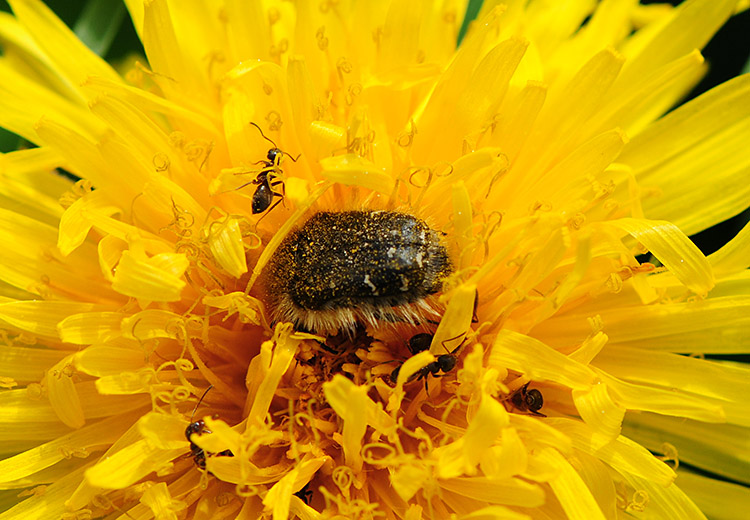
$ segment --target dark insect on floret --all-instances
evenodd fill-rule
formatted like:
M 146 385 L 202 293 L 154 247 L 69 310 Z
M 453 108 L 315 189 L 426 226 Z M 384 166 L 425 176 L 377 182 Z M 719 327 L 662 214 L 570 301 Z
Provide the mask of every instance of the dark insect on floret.
M 535 389 L 528 390 L 528 382 L 510 395 L 508 399 L 512 403 L 514 407 L 523 412 L 527 412 L 533 415 L 544 417 L 547 416 L 538 411 L 543 407 L 543 395 L 539 390 Z
M 213 387 L 211 384 L 204 392 L 195 407 L 191 416 L 191 423 L 186 427 L 185 436 L 190 443 L 190 456 L 192 456 L 195 463 L 200 469 L 205 469 L 206 465 L 206 456 L 234 456 L 230 449 L 224 450 L 218 453 L 206 452 L 200 447 L 192 441 L 192 435 L 200 435 L 213 432 L 206 427 L 204 419 L 192 422 L 196 411 L 206 395 Z
M 295 162 L 299 159 L 299 154 L 296 159 L 282 151 L 270 138 L 266 137 L 259 126 L 252 121 L 250 124 L 256 127 L 263 138 L 270 142 L 273 146 L 267 153 L 266 160 L 259 161 L 255 164 L 261 164 L 262 168 L 258 173 L 255 179 L 238 187 L 238 189 L 251 184 L 257 186 L 252 198 L 251 209 L 253 214 L 258 214 L 268 210 L 269 212 L 285 199 L 285 187 L 282 177 L 282 171 L 280 165 L 282 158 L 288 157 Z M 280 198 L 271 207 L 274 197 Z M 278 186 L 281 191 L 274 191 Z
M 438 316 L 430 296 L 440 291 L 444 280 L 452 271 L 452 265 L 440 235 L 421 220 L 411 215 L 390 211 L 318 212 L 284 239 L 269 261 L 266 271 L 268 300 L 275 321 L 291 321 L 299 328 L 309 331 L 334 333 L 340 330 L 353 331 L 357 322 L 374 325 L 379 321 L 421 323 L 427 315 Z
M 191 440 L 191 436 L 195 434 L 199 436 L 208 433 L 213 433 L 206 426 L 203 419 L 190 423 L 185 430 L 185 435 L 188 441 L 190 441 L 190 453 L 196 465 L 202 469 L 206 469 L 206 456 L 234 456 L 230 449 L 224 450 L 218 453 L 206 452 Z
M 446 347 L 443 345 L 448 353 L 437 356 L 435 360 L 409 376 L 406 383 L 416 380 L 424 379 L 426 392 L 429 393 L 428 382 L 429 375 L 436 377 L 442 377 L 454 369 L 457 362 L 457 358 L 456 353 L 464 343 L 465 339 L 452 351 L 448 352 Z M 429 349 L 434 336 L 427 333 L 421 333 L 411 337 L 408 344 L 410 352 L 414 355 L 425 350 Z M 391 373 L 390 376 L 392 383 L 396 384 L 401 367 L 399 364 Z M 445 341 L 448 341 L 459 338 L 459 336 Z

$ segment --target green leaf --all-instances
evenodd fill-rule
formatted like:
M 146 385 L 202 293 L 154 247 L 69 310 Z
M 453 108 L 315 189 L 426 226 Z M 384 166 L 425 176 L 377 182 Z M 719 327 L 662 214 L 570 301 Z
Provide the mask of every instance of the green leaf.
M 469 0 L 461 27 L 458 34 L 457 47 L 460 45 L 467 32 L 470 23 L 475 20 L 483 4 L 483 0 Z
M 76 35 L 95 53 L 103 57 L 109 49 L 125 17 L 126 10 L 122 0 L 88 0 L 73 29 Z
M 19 146 L 22 142 L 22 139 L 17 135 L 3 128 L 0 128 L 0 153 L 6 153 L 17 150 Z

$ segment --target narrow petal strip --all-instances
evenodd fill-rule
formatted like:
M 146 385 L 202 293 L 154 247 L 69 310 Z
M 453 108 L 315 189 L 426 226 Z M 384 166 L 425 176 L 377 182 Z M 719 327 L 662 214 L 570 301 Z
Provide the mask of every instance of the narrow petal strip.
M 706 258 L 690 239 L 671 222 L 663 221 L 652 221 L 641 219 L 624 218 L 614 221 L 610 224 L 630 234 L 641 243 L 650 251 L 689 289 L 700 295 L 705 295 L 715 284 L 714 278 L 710 264 Z
M 604 520 L 605 518 L 596 501 L 576 470 L 570 464 L 558 451 L 552 448 L 544 448 L 537 456 L 539 460 L 557 470 L 557 474 L 549 483 L 552 489 L 563 508 L 569 520 Z

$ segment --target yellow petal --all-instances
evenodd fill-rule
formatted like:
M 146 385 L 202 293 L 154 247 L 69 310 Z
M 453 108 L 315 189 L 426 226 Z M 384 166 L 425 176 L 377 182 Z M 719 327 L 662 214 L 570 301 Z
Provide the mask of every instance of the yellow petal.
M 124 251 L 116 270 L 112 288 L 121 294 L 149 301 L 178 301 L 186 284 L 182 277 L 189 264 L 185 254 L 177 253 L 162 253 L 149 258 L 145 258 L 130 251 Z
M 104 346 L 93 346 L 93 345 L 74 355 L 73 360 L 76 369 L 88 374 L 96 376 L 102 376 L 114 374 L 118 374 L 124 371 L 135 371 L 145 367 L 145 357 L 144 353 L 134 349 L 129 349 L 103 345 Z
M 320 163 L 323 169 L 320 174 L 329 181 L 351 186 L 361 186 L 377 192 L 390 195 L 393 190 L 394 184 L 393 178 L 379 167 L 366 159 L 354 154 L 347 154 L 321 159 Z
M 138 416 L 132 413 L 111 417 L 82 428 L 12 457 L 0 461 L 0 482 L 10 482 L 36 473 L 61 461 L 66 457 L 73 457 L 84 459 L 112 443 L 131 426 L 128 419 L 133 420 Z
M 59 362 L 47 372 L 45 380 L 47 385 L 49 400 L 55 412 L 61 421 L 72 428 L 81 428 L 85 423 L 85 419 L 80 397 L 77 391 L 76 386 L 73 380 L 75 373 L 72 356 L 68 356 Z
M 654 413 L 629 414 L 623 425 L 624 434 L 646 448 L 659 453 L 664 453 L 664 443 L 668 441 L 676 450 L 680 461 L 700 468 L 704 468 L 732 480 L 747 483 L 750 472 L 750 445 L 747 441 L 749 428 L 725 424 L 713 424 L 676 417 L 661 416 Z M 649 476 L 638 473 L 645 478 Z
M 64 318 L 58 323 L 57 328 L 63 341 L 67 343 L 80 344 L 89 344 L 106 341 L 120 336 L 120 324 L 124 317 L 123 313 L 115 312 L 80 312 Z
M 714 278 L 710 264 L 706 258 L 692 241 L 672 223 L 665 221 L 649 221 L 642 219 L 620 219 L 612 222 L 613 225 L 630 234 L 640 242 L 660 260 L 686 287 L 700 295 L 705 295 L 715 284 Z
M 746 208 L 750 188 L 743 181 L 750 166 L 744 145 L 750 137 L 750 126 L 748 122 L 750 114 L 750 75 L 734 78 L 674 110 L 633 138 L 618 160 L 632 167 L 640 183 L 645 186 L 657 186 L 661 194 L 658 198 L 645 198 L 642 203 L 647 216 L 671 221 L 685 233 L 691 235 L 734 215 Z
M 41 375 L 63 358 L 67 354 L 61 351 L 48 349 L 43 349 L 36 347 L 26 347 L 6 345 L 0 351 L 0 375 L 7 377 L 12 377 L 17 383 L 34 382 L 39 380 Z
M 90 485 L 105 489 L 121 489 L 136 482 L 150 473 L 162 467 L 177 456 L 185 452 L 184 448 L 176 448 L 169 450 L 163 450 L 153 447 L 145 440 L 141 439 L 134 442 L 114 453 L 108 453 L 94 466 L 85 471 L 86 480 Z
M 538 455 L 541 460 L 549 464 L 559 472 L 555 478 L 551 480 L 549 484 L 559 501 L 568 518 L 572 520 L 577 519 L 583 520 L 604 519 L 605 517 L 591 493 L 579 475 L 566 459 L 557 451 L 552 448 L 545 448 Z
M 98 306 L 87 303 L 43 301 L 13 301 L 15 302 L 0 303 L 0 318 L 12 326 L 43 336 L 59 338 L 57 326 L 62 320 L 77 313 L 93 311 Z
M 582 419 L 594 429 L 594 442 L 601 446 L 618 437 L 620 433 L 622 421 L 625 415 L 626 408 L 618 404 L 610 395 L 605 384 L 597 383 L 587 390 L 573 390 L 572 395 L 574 403 Z
M 228 218 L 224 221 L 213 222 L 209 227 L 209 233 L 208 242 L 211 252 L 218 263 L 231 275 L 238 278 L 248 270 L 242 233 L 240 228 L 238 219 L 232 218 Z
M 750 489 L 746 486 L 707 477 L 681 469 L 678 473 L 677 485 L 700 509 L 708 518 L 720 520 L 741 520 L 745 513 L 745 507 L 750 501 Z
M 11 5 L 15 14 L 27 28 L 31 34 L 45 36 L 37 39 L 37 43 L 46 50 L 48 54 L 57 58 L 56 65 L 64 77 L 77 88 L 87 75 L 98 75 L 114 80 L 119 80 L 119 76 L 106 62 L 85 46 L 78 38 L 48 7 L 38 0 L 11 0 Z
M 140 502 L 148 507 L 153 513 L 155 518 L 159 520 L 178 520 L 178 512 L 187 508 L 187 504 L 179 500 L 173 499 L 165 482 L 159 482 L 147 488 L 140 498 Z
M 324 390 L 326 398 L 329 403 L 343 421 L 343 445 L 344 455 L 349 465 L 357 472 L 362 468 L 363 462 L 361 455 L 362 442 L 367 426 L 367 417 L 366 413 L 368 406 L 367 388 L 363 386 L 357 386 L 343 376 L 337 374 L 332 380 L 324 384 Z
M 548 347 L 536 339 L 504 329 L 498 335 L 493 345 L 488 362 L 488 366 L 505 367 L 524 373 L 534 380 L 545 380 L 554 381 L 574 389 L 588 390 L 595 380 L 595 374 L 587 367 Z
M 630 59 L 619 80 L 625 86 L 638 83 L 641 78 L 651 71 L 698 48 L 702 48 L 731 14 L 736 0 L 696 0 L 682 3 L 675 11 L 668 23 L 645 45 L 630 49 L 627 44 L 623 52 Z

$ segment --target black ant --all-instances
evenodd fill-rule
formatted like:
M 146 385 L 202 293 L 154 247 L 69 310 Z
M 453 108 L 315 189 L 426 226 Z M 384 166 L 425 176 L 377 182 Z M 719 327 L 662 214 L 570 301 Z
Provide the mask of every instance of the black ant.
M 270 142 L 273 146 L 267 153 L 267 159 L 255 162 L 263 166 L 255 178 L 251 181 L 238 187 L 238 189 L 251 184 L 258 186 L 253 194 L 251 208 L 254 215 L 268 210 L 269 212 L 284 200 L 285 194 L 284 183 L 281 177 L 281 172 L 280 164 L 283 157 L 287 156 L 296 163 L 300 155 L 295 158 L 285 153 L 277 146 L 273 140 L 265 136 L 261 128 L 254 122 L 249 123 L 256 127 L 264 139 Z M 281 186 L 281 192 L 273 191 L 276 186 Z M 279 197 L 278 201 L 271 205 L 274 197 Z
M 423 367 L 409 376 L 405 383 L 420 379 L 424 379 L 426 392 L 429 393 L 428 382 L 428 376 L 438 377 L 442 377 L 455 368 L 457 361 L 456 353 L 463 344 L 465 339 L 453 350 L 448 353 L 437 356 L 436 360 Z M 427 333 L 419 333 L 410 338 L 408 344 L 408 348 L 413 356 L 430 348 L 434 335 Z M 402 365 L 398 365 L 391 373 L 390 376 L 392 383 L 396 383 Z M 449 339 L 443 342 L 443 347 L 448 351 L 445 343 L 459 338 L 461 335 Z M 442 370 L 443 374 L 439 374 Z
M 527 383 L 515 391 L 507 398 L 518 410 L 538 416 L 545 417 L 547 416 L 538 411 L 543 407 L 543 395 L 539 390 L 535 389 L 528 390 L 529 383 Z
M 213 387 L 211 384 L 202 395 L 195 407 L 191 416 L 191 422 L 187 427 L 185 431 L 185 435 L 190 444 L 190 453 L 196 465 L 201 469 L 205 469 L 206 465 L 206 455 L 227 456 L 234 456 L 230 449 L 215 454 L 210 452 L 206 452 L 191 440 L 191 436 L 195 434 L 199 436 L 205 433 L 213 433 L 205 426 L 205 421 L 201 419 L 197 421 L 192 422 L 198 407 L 201 403 L 206 395 Z

